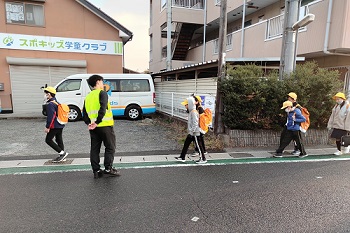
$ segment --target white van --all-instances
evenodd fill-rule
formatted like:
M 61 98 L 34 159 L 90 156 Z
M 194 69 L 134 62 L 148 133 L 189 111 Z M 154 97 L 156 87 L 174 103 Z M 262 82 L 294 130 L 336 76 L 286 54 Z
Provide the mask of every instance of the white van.
M 114 116 L 125 116 L 129 119 L 133 120 L 140 119 L 142 115 L 155 113 L 156 109 L 155 100 L 155 91 L 152 77 L 148 74 L 98 74 L 104 78 L 105 90 L 108 94 L 112 110 Z M 69 76 L 58 83 L 55 87 L 57 92 L 56 97 L 59 102 L 67 104 L 70 108 L 69 121 L 75 121 L 81 119 L 83 106 L 85 98 L 92 89 L 88 84 L 87 80 L 92 74 L 77 74 Z M 46 115 L 46 105 L 43 105 L 43 114 Z

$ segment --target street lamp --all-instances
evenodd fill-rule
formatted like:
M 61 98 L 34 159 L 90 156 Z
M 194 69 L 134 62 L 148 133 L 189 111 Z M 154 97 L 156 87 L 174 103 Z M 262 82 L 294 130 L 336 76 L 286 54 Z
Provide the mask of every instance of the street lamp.
M 302 27 L 303 27 L 314 21 L 315 17 L 315 15 L 310 13 L 305 16 L 305 17 L 293 24 L 292 29 L 293 30 L 295 31 Z

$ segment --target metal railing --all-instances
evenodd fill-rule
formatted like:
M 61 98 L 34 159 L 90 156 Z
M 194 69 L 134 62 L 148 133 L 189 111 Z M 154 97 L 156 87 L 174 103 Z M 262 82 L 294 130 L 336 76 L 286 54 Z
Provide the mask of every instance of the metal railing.
M 267 30 L 266 39 L 270 39 L 276 37 L 282 36 L 283 32 L 284 16 L 284 14 L 282 14 L 275 17 L 271 18 L 267 20 Z
M 172 0 L 172 6 L 179 7 L 190 8 L 199 9 L 203 9 L 204 4 L 204 0 Z
M 187 98 L 193 94 L 194 93 L 189 93 L 167 92 L 156 92 L 156 109 L 161 112 L 165 113 L 173 117 L 177 117 L 183 119 L 187 119 L 188 115 L 189 114 L 186 112 L 186 108 L 180 103 L 183 101 Z M 213 95 L 207 94 L 196 94 L 196 95 L 209 97 L 214 97 Z M 212 111 L 214 115 L 214 110 L 212 110 Z

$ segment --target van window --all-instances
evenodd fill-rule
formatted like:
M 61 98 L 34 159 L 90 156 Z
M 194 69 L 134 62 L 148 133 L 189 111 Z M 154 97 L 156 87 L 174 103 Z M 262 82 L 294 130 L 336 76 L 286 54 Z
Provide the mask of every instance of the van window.
M 70 80 L 67 80 L 63 82 L 58 86 L 56 90 L 58 91 L 56 92 L 62 92 L 71 91 L 80 90 L 81 83 L 81 79 L 76 80 L 72 79 L 68 79 Z
M 104 90 L 108 92 L 109 91 L 114 92 L 118 92 L 118 84 L 119 80 L 104 80 Z
M 150 88 L 149 81 L 144 79 L 122 79 L 124 80 L 120 80 L 120 92 L 146 92 L 150 91 Z

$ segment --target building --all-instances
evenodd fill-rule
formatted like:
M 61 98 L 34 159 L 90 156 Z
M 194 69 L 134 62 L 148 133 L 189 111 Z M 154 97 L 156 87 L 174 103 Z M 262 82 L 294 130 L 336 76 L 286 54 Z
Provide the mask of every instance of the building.
M 179 80 L 194 79 L 193 84 L 190 88 L 185 89 L 186 92 L 207 93 L 215 95 L 214 90 L 208 92 L 209 86 L 198 89 L 197 85 L 203 83 L 205 78 L 217 77 L 217 70 L 220 11 L 220 0 L 171 0 L 171 11 L 167 7 L 167 0 L 150 0 L 150 27 L 149 31 L 150 41 L 150 71 L 154 77 L 158 77 L 162 80 L 175 80 L 168 83 L 157 84 L 158 90 L 178 90 Z M 281 54 L 285 4 L 286 0 L 227 0 L 227 9 L 226 62 L 233 64 L 256 63 L 264 67 L 278 68 Z M 320 67 L 339 70 L 341 74 L 340 79 L 345 80 L 344 89 L 349 91 L 350 45 L 350 36 L 349 32 L 350 26 L 350 0 L 300 0 L 299 19 L 303 18 L 308 13 L 315 14 L 315 20 L 310 24 L 298 30 L 297 43 L 297 56 L 306 60 L 316 60 Z M 169 21 L 171 24 L 171 39 L 167 30 Z M 167 47 L 171 43 L 170 58 L 167 54 Z
M 4 15 L 0 19 L 0 95 L 2 112 L 26 113 L 31 112 L 41 112 L 43 97 L 43 92 L 40 88 L 45 85 L 54 85 L 67 76 L 78 73 L 123 73 L 123 61 L 124 45 L 132 39 L 133 34 L 119 23 L 86 0 L 28 0 L 24 1 L 2 0 L 0 4 L 0 12 Z

